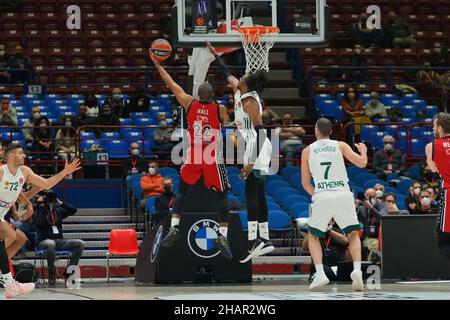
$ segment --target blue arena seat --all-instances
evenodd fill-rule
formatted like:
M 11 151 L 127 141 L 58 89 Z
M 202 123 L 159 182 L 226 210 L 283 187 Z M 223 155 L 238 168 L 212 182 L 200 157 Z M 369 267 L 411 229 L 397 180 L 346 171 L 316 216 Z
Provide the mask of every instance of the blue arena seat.
M 378 126 L 374 125 L 361 125 L 361 141 L 366 142 L 372 141 L 375 140 L 375 136 L 378 131 Z
M 281 176 L 285 181 L 289 181 L 291 176 L 296 175 L 294 174 L 300 173 L 301 169 L 299 167 L 295 166 L 287 166 L 281 170 Z
M 142 118 L 138 118 L 134 119 L 134 124 L 137 126 L 144 126 L 155 125 L 157 124 L 152 118 L 148 117 L 144 117 Z
M 240 178 L 238 174 L 232 173 L 234 174 L 229 174 L 228 177 L 230 184 L 231 185 L 232 185 L 238 181 L 240 181 Z
M 421 174 L 421 166 L 419 165 L 413 165 L 407 169 L 407 171 L 411 176 L 414 179 L 419 179 Z
M 119 133 L 117 132 L 105 132 L 101 133 L 101 139 L 112 140 L 119 140 L 121 138 Z
M 241 224 L 244 231 L 248 231 L 248 215 L 247 211 L 239 211 L 238 213 L 240 218 Z
M 245 182 L 241 180 L 238 181 L 231 185 L 231 187 L 234 194 L 238 196 L 244 191 L 245 187 Z
M 273 196 L 275 201 L 280 204 L 283 203 L 284 199 L 289 196 L 293 194 L 296 194 L 297 192 L 295 189 L 288 187 L 284 188 L 280 188 L 276 190 Z
M 424 141 L 421 139 L 417 139 L 413 138 L 412 140 L 411 138 L 411 156 L 420 157 L 425 155 L 425 141 Z
M 409 194 L 409 190 L 414 181 L 415 180 L 409 179 L 404 179 L 400 180 L 396 187 L 396 190 L 397 188 L 399 194 L 403 195 L 407 196 L 405 195 Z
M 121 133 L 121 138 L 126 140 L 130 142 L 140 140 L 142 140 L 142 131 L 129 131 Z
M 289 212 L 291 213 L 291 217 L 292 219 L 303 218 L 308 218 L 310 214 L 310 204 L 308 203 L 296 203 L 289 208 Z
M 272 196 L 278 189 L 285 187 L 290 187 L 290 186 L 287 182 L 283 180 L 284 181 L 279 180 L 281 181 L 274 181 L 268 182 L 266 186 L 267 191 L 267 195 L 268 194 Z
M 289 181 L 291 186 L 297 189 L 299 189 L 301 185 L 301 174 L 299 173 L 294 175 L 293 175 Z
M 283 207 L 286 209 L 288 209 L 293 205 L 297 203 L 309 203 L 309 199 L 306 197 L 294 194 L 295 195 L 290 195 L 285 198 L 284 199 L 282 203 Z
M 364 187 L 365 183 L 370 180 L 378 180 L 378 178 L 375 174 L 366 172 L 367 173 L 360 173 L 357 175 L 355 177 L 353 181 L 355 182 L 357 186 Z
M 90 150 L 91 146 L 95 144 L 98 145 L 100 145 L 100 141 L 94 139 L 91 139 L 87 140 L 82 140 L 81 143 L 81 151 Z
M 238 167 L 228 166 L 227 165 L 226 170 L 229 175 L 234 174 L 235 174 L 239 175 L 240 173 L 240 169 Z
M 273 175 L 268 175 L 266 180 L 267 182 L 278 181 L 284 181 L 282 177 L 277 174 L 271 174 Z
M 357 174 L 367 172 L 367 169 L 363 168 L 359 168 L 359 167 L 351 165 L 353 166 L 347 166 L 347 172 L 350 180 L 354 180 L 353 179 Z
M 91 139 L 91 140 L 96 138 L 96 136 L 94 132 L 80 132 L 80 136 L 81 140 L 87 140 Z
M 279 204 L 272 202 L 273 203 L 269 203 L 267 204 L 268 208 L 269 211 L 278 210 L 283 210 L 280 206 Z
M 129 126 L 133 125 L 133 123 L 132 119 L 128 118 L 121 118 L 119 119 L 121 126 Z
M 158 169 L 159 173 L 162 175 L 171 174 L 175 175 L 179 175 L 179 171 L 176 169 L 172 167 L 162 167 Z
M 431 105 L 427 105 L 425 109 L 427 117 L 429 118 L 433 118 L 439 111 L 439 108 L 437 106 Z
M 406 202 L 406 200 L 407 196 L 400 194 L 395 194 L 396 198 L 396 203 L 399 210 L 408 210 L 408 209 L 405 202 Z
M 102 144 L 105 149 L 109 154 L 110 159 L 111 158 L 124 158 L 129 157 L 129 143 L 128 145 L 125 141 L 119 140 L 107 140 L 102 143 Z
M 286 212 L 278 210 L 273 210 L 275 211 L 269 211 L 268 218 L 268 220 L 269 230 L 274 231 L 281 231 L 279 232 L 287 231 L 292 231 L 290 218 L 289 216 Z

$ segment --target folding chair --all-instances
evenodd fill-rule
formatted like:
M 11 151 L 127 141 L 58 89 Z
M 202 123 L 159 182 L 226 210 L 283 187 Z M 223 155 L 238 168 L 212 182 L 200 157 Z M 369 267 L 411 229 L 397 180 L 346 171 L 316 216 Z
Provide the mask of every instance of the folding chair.
M 112 229 L 110 235 L 108 252 L 106 254 L 106 263 L 107 261 L 106 270 L 107 281 L 109 282 L 109 276 L 110 256 L 135 256 L 139 253 L 138 246 L 138 242 L 137 238 L 136 231 L 132 229 Z

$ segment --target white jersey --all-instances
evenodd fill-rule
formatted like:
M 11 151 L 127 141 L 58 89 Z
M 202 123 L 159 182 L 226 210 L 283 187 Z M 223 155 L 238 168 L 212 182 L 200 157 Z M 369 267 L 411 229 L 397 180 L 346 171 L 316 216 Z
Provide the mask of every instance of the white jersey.
M 241 100 L 250 97 L 254 98 L 257 102 L 259 106 L 259 114 L 262 115 L 263 109 L 259 96 L 256 91 L 247 92 L 242 96 L 239 89 L 235 94 L 235 105 L 234 107 L 235 123 L 241 135 L 244 139 L 246 143 L 246 147 L 244 157 L 244 166 L 248 164 L 250 160 L 253 151 L 256 147 L 257 141 L 257 136 L 255 128 L 248 114 L 244 110 Z M 267 175 L 269 169 L 272 151 L 272 146 L 269 139 L 266 138 L 254 167 L 254 169 L 264 171 Z
M 3 220 L 9 210 L 14 204 L 17 200 L 23 187 L 25 180 L 22 170 L 19 168 L 15 176 L 11 174 L 9 170 L 7 165 L 0 166 L 3 170 L 3 176 L 0 182 L 0 220 Z
M 309 164 L 310 169 L 315 185 L 315 192 L 330 191 L 350 191 L 348 183 L 348 177 L 342 153 L 339 147 L 338 141 L 327 139 L 321 139 L 310 145 Z

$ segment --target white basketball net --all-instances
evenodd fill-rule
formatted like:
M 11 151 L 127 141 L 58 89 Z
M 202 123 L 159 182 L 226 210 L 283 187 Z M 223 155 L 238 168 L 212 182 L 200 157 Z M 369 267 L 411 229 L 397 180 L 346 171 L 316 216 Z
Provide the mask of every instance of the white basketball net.
M 242 27 L 238 29 L 242 42 L 246 57 L 246 74 L 250 74 L 262 70 L 269 71 L 269 51 L 273 46 L 279 33 L 279 29 L 276 27 Z

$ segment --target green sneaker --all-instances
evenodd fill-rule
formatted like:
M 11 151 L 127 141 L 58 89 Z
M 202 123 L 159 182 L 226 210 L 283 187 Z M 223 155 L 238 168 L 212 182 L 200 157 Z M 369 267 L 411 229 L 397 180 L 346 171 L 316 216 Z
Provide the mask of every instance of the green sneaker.
M 161 242 L 161 246 L 164 247 L 171 247 L 175 241 L 181 238 L 181 236 L 179 228 L 176 226 L 172 227 L 171 226 L 167 234 Z
M 229 246 L 228 239 L 225 237 L 221 235 L 219 235 L 217 239 L 214 240 L 214 242 L 216 246 L 220 251 L 223 257 L 224 257 L 227 259 L 232 259 L 233 257 L 231 250 Z

